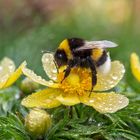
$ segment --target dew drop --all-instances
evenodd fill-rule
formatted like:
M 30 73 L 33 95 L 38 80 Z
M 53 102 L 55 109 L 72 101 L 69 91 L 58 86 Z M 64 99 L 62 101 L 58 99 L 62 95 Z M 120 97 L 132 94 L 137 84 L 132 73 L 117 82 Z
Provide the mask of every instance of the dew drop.
M 95 101 L 93 100 L 89 100 L 90 103 L 93 103 Z
M 49 59 L 47 58 L 44 60 L 49 62 Z
M 53 69 L 52 71 L 53 73 L 57 73 L 57 69 Z
M 99 123 L 97 124 L 99 128 L 101 126 L 104 124 L 102 123 Z
M 113 109 L 111 108 L 109 108 L 109 111 L 113 111 Z
M 113 76 L 112 78 L 113 80 L 117 80 L 119 78 L 117 76 Z
M 119 103 L 122 104 L 122 100 L 120 100 Z
M 57 79 L 57 77 L 52 77 L 52 79 L 56 81 Z

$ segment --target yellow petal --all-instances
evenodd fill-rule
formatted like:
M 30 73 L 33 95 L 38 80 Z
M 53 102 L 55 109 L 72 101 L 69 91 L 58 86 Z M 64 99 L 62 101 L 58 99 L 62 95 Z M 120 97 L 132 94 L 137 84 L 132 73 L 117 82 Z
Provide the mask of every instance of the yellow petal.
M 31 70 L 26 67 L 27 68 L 22 69 L 24 75 L 25 75 L 29 78 L 35 82 L 45 86 L 49 87 L 58 88 L 56 87 L 60 86 L 52 81 L 53 80 L 47 81 L 40 76 L 37 75 Z
M 0 89 L 3 88 L 8 78 L 11 74 L 12 73 L 15 71 L 15 65 L 13 61 L 9 58 L 6 57 L 1 61 L 0 66 Z
M 99 112 L 102 113 L 113 113 L 125 107 L 129 104 L 129 102 L 128 98 L 123 95 L 114 93 L 115 92 L 111 92 L 109 93 L 92 93 L 90 97 L 86 96 L 84 96 L 81 98 L 81 102 L 87 105 L 91 106 Z
M 51 53 L 45 53 L 42 57 L 42 61 L 43 67 L 45 71 L 49 78 L 55 81 L 57 80 L 57 70 L 54 58 L 54 55 Z
M 103 74 L 100 72 L 98 72 L 97 77 L 97 84 L 94 88 L 95 91 L 105 91 L 110 89 L 116 86 L 118 83 L 122 78 L 125 72 L 125 68 L 124 68 L 123 64 L 122 64 L 118 61 L 114 61 L 113 63 L 112 61 L 111 68 L 111 69 L 109 73 L 107 74 Z
M 63 92 L 61 91 L 62 90 L 49 88 L 44 90 L 31 94 L 33 95 L 30 95 L 23 99 L 21 104 L 26 107 L 33 108 L 33 107 L 48 108 L 53 108 L 58 106 L 62 104 L 57 100 L 56 101 L 56 97 L 60 95 Z
M 138 55 L 136 53 L 132 53 L 131 56 L 130 60 L 131 64 L 131 69 L 133 74 L 136 79 L 140 82 L 140 61 Z
M 76 92 L 75 94 L 73 93 L 74 94 L 67 93 L 63 93 L 65 94 L 61 94 L 61 95 L 57 97 L 57 100 L 61 102 L 61 104 L 68 106 L 72 106 L 73 105 L 81 103 L 80 102 L 79 98 Z
M 7 79 L 8 79 L 9 75 L 5 75 L 4 77 L 0 78 L 0 89 L 2 89 L 6 83 Z
M 13 61 L 9 58 L 6 57 L 1 61 L 0 66 L 0 79 L 4 76 L 8 74 L 9 75 L 15 71 L 15 65 Z
M 14 83 L 21 75 L 22 73 L 22 69 L 26 66 L 26 62 L 24 61 L 18 68 L 16 71 L 10 74 L 8 74 L 10 75 L 5 77 L 8 77 L 4 79 L 6 80 L 3 80 L 0 84 L 1 85 L 0 88 L 4 88 L 8 87 Z

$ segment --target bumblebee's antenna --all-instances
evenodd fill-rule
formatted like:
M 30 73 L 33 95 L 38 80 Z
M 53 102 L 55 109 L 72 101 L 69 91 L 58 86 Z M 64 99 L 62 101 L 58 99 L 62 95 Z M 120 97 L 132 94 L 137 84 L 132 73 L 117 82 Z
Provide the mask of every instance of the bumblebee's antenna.
M 53 53 L 53 52 L 45 50 L 40 51 L 43 53 Z
M 53 60 L 54 63 L 56 67 L 57 71 L 57 73 L 59 73 L 59 69 L 55 60 Z

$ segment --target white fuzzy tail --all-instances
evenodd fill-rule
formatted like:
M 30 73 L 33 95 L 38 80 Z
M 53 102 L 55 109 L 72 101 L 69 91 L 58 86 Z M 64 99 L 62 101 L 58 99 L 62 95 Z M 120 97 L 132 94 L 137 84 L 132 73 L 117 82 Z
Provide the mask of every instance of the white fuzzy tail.
M 108 74 L 111 68 L 111 60 L 110 55 L 111 54 L 107 53 L 108 56 L 106 62 L 97 68 L 98 71 L 104 74 Z

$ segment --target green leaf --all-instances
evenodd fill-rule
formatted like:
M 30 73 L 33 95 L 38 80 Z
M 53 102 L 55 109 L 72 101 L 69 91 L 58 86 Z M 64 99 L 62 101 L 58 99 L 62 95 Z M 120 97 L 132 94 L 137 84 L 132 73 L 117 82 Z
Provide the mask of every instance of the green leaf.
M 10 111 L 12 111 L 12 108 L 17 100 L 17 98 L 18 100 L 20 96 L 20 92 L 19 89 L 15 87 L 10 87 L 12 88 L 3 89 L 5 90 L 0 90 L 0 115 L 3 115 Z
M 1 115 L 0 120 L 0 139 L 7 140 L 15 139 L 16 140 L 30 140 L 30 138 L 24 127 L 24 126 L 20 120 L 13 114 L 8 114 L 8 116 L 6 117 L 2 117 Z

